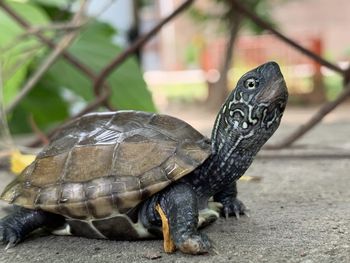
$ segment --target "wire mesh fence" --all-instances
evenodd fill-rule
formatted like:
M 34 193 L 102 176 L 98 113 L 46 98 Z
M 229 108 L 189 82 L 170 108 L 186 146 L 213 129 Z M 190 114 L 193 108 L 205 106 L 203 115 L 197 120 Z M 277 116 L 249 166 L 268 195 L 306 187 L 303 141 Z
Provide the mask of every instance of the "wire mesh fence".
M 86 76 L 93 84 L 94 99 L 79 112 L 70 118 L 75 118 L 92 111 L 101 106 L 105 106 L 109 109 L 114 110 L 108 101 L 110 97 L 111 90 L 106 80 L 110 75 L 114 71 L 128 58 L 133 55 L 153 37 L 159 32 L 162 27 L 189 8 L 193 4 L 194 0 L 186 0 L 172 11 L 173 12 L 163 18 L 146 33 L 138 38 L 122 52 L 115 55 L 113 59 L 100 70 L 97 74 L 87 65 L 80 61 L 72 54 L 67 49 L 78 33 L 81 27 L 86 21 L 82 18 L 81 13 L 86 2 L 82 0 L 80 8 L 69 24 L 73 28 L 65 34 L 58 43 L 57 43 L 38 30 L 34 32 L 32 25 L 16 12 L 4 1 L 0 1 L 0 8 L 4 11 L 24 29 L 32 34 L 43 44 L 53 51 L 47 57 L 46 61 L 28 80 L 18 97 L 6 108 L 6 112 L 10 112 L 17 104 L 35 84 L 37 79 L 40 78 L 42 72 L 46 70 L 55 62 L 58 57 L 62 57 L 73 66 Z M 236 0 L 231 0 L 233 5 L 239 12 L 243 16 L 250 20 L 258 26 L 272 34 L 272 37 L 278 39 L 294 50 L 289 53 L 289 58 L 293 60 L 308 58 L 312 63 L 315 70 L 319 70 L 321 66 L 333 71 L 342 76 L 343 80 L 343 91 L 332 101 L 324 103 L 312 117 L 279 143 L 274 145 L 270 145 L 267 149 L 280 149 L 289 146 L 309 131 L 316 125 L 329 113 L 346 100 L 350 95 L 350 67 L 344 70 L 334 63 L 325 59 L 319 55 L 317 38 L 306 41 L 300 41 L 304 45 L 299 44 L 300 42 L 287 36 L 282 32 L 276 30 L 273 26 L 246 7 L 244 1 Z M 58 127 L 50 132 L 47 136 L 49 138 L 60 128 Z M 39 139 L 32 143 L 33 146 L 42 143 Z M 264 45 L 266 40 L 262 40 L 258 45 Z M 297 55 L 297 52 L 304 56 Z

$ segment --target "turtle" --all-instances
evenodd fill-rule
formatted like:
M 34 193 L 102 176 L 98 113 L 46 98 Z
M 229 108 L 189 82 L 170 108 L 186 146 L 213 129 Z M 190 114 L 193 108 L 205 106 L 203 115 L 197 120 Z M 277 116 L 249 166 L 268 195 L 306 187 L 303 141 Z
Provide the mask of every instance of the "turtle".
M 237 197 L 237 187 L 236 182 L 245 172 L 252 162 L 257 153 L 278 127 L 287 102 L 288 92 L 283 76 L 277 62 L 268 62 L 243 75 L 222 106 L 216 118 L 210 139 L 203 135 L 186 122 L 171 116 L 132 110 L 90 113 L 74 120 L 62 127 L 31 164 L 5 188 L 1 196 L 2 200 L 14 205 L 14 211 L 0 220 L 0 241 L 7 244 L 6 248 L 13 247 L 36 229 L 47 228 L 54 234 L 69 235 L 117 240 L 132 240 L 164 238 L 164 250 L 171 253 L 177 249 L 184 253 L 191 254 L 209 253 L 212 248 L 210 238 L 199 229 L 212 223 L 220 217 L 238 216 L 246 212 L 245 206 Z

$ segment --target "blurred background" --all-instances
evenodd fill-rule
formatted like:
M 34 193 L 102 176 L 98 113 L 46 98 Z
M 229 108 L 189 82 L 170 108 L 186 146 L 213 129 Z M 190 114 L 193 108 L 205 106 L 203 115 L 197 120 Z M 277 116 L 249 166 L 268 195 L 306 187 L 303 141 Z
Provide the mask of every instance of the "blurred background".
M 241 75 L 267 61 L 273 60 L 279 63 L 288 85 L 290 96 L 285 123 L 302 124 L 316 113 L 319 107 L 337 99 L 343 89 L 344 73 L 349 65 L 350 51 L 350 35 L 346 34 L 350 21 L 348 14 L 350 3 L 346 0 L 254 0 L 244 1 L 218 0 L 185 1 L 177 0 L 98 0 L 83 1 L 61 0 L 32 0 L 22 1 L 8 0 L 2 2 L 0 8 L 0 54 L 2 85 L 2 127 L 6 118 L 12 134 L 34 133 L 44 142 L 47 133 L 68 119 L 89 111 L 131 109 L 167 113 L 186 120 L 208 135 L 218 109 Z M 121 55 L 125 55 L 124 51 L 181 6 L 185 5 L 178 14 L 172 18 L 148 39 L 126 55 L 125 59 L 120 63 L 100 82 L 96 81 L 108 64 Z M 237 7 L 237 1 L 274 30 L 280 32 L 317 56 L 327 59 L 338 71 L 328 67 L 304 54 L 276 36 L 272 31 L 253 20 Z M 327 116 L 324 120 L 349 120 L 345 110 Z M 101 94 L 103 84 L 108 85 L 108 96 L 93 105 Z M 48 62 L 54 51 L 59 53 Z M 81 17 L 74 20 L 79 12 Z
M 167 255 L 160 253 L 161 241 L 133 242 L 108 242 L 90 239 L 51 237 L 33 239 L 15 248 L 14 253 L 7 253 L 0 247 L 0 262 L 51 262 L 54 258 L 61 262 L 141 262 L 155 258 L 160 262 L 231 262 L 235 260 L 241 262 L 350 262 L 349 234 L 350 230 L 350 140 L 350 64 L 350 0 L 93 0 L 0 0 L 0 190 L 34 159 L 37 152 L 65 122 L 92 111 L 132 109 L 170 114 L 188 122 L 208 137 L 219 108 L 242 74 L 263 63 L 273 60 L 279 63 L 289 90 L 289 100 L 281 125 L 239 182 L 239 197 L 251 209 L 250 218 L 220 220 L 208 229 L 209 236 L 217 242 L 218 253 L 197 258 L 183 257 L 178 253 Z M 0 218 L 9 212 L 9 207 L 0 201 Z

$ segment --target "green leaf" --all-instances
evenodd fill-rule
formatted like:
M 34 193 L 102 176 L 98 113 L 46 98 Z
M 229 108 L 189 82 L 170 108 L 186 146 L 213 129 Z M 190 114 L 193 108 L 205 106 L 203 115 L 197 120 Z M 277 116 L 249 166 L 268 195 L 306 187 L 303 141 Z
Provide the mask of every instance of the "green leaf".
M 6 105 L 16 96 L 20 86 L 25 78 L 26 78 L 27 72 L 28 63 L 26 63 L 18 69 L 16 71 L 11 77 L 7 79 L 4 90 L 3 99 L 4 99 L 3 103 Z
M 69 112 L 75 109 L 76 105 L 64 97 L 64 90 L 69 89 L 77 97 L 89 101 L 93 100 L 94 96 L 92 89 L 92 80 L 82 73 L 61 57 L 47 72 L 34 88 L 16 108 L 10 116 L 10 128 L 13 133 L 31 132 L 28 118 L 32 115 L 36 123 L 40 129 L 45 130 L 69 117 Z M 108 78 L 108 82 L 112 88 L 112 95 L 110 99 L 111 104 L 119 109 L 132 109 L 150 111 L 155 111 L 155 107 L 153 103 L 151 95 L 143 79 L 141 71 L 137 63 L 133 58 L 129 58 Z M 69 48 L 69 52 L 85 65 L 89 67 L 92 71 L 97 73 L 106 65 L 107 65 L 117 52 L 121 52 L 120 48 L 112 42 L 115 31 L 112 27 L 107 24 L 98 22 L 91 22 L 71 47 Z M 38 66 L 43 57 L 43 51 L 38 59 L 32 60 L 22 65 L 23 69 L 18 70 L 13 76 L 12 85 L 11 81 L 7 81 L 7 85 L 20 86 L 27 74 L 27 71 Z M 14 94 L 9 94 L 9 99 Z M 36 40 L 31 39 L 32 43 Z M 27 66 L 30 62 L 30 68 Z
M 0 39 L 0 48 L 1 74 L 3 75 L 4 87 L 4 103 L 6 104 L 14 98 L 23 82 L 26 76 L 29 65 L 33 59 L 34 55 L 41 49 L 39 48 L 33 52 L 28 52 L 28 48 L 32 48 L 39 43 L 35 38 L 29 37 L 16 42 L 16 38 L 25 31 L 18 24 L 1 9 L 0 10 L 0 26 L 1 30 Z M 18 15 L 27 19 L 33 25 L 40 25 L 47 24 L 48 19 L 44 12 L 39 8 L 27 3 L 8 1 L 7 3 Z
M 112 94 L 110 101 L 112 105 L 119 109 L 131 109 L 149 111 L 154 111 L 156 110 L 152 100 L 151 94 L 147 88 L 146 84 L 143 79 L 141 70 L 134 58 L 129 58 L 115 71 L 108 77 L 108 82 L 112 89 Z M 109 27 L 102 23 L 92 22 L 89 26 L 82 34 L 80 38 L 69 48 L 69 51 L 84 64 L 88 66 L 93 72 L 97 73 L 106 65 L 110 62 L 112 57 L 121 52 L 121 48 L 112 43 L 112 32 Z M 52 67 L 48 72 L 51 78 L 56 84 L 67 88 L 89 101 L 94 97 L 92 90 L 92 81 L 71 65 L 66 61 L 62 59 Z
M 29 93 L 14 110 L 9 119 L 10 128 L 12 133 L 25 133 L 32 132 L 29 121 L 31 116 L 32 116 L 35 122 L 41 129 L 46 130 L 58 122 L 69 117 L 69 105 L 64 100 L 60 92 L 56 88 L 53 82 L 48 77 L 44 77 L 39 85 Z

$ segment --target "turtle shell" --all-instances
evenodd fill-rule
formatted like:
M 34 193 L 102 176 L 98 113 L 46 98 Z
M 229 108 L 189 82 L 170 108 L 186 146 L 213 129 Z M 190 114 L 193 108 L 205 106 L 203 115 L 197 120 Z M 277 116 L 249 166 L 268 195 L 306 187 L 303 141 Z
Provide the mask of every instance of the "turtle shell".
M 64 126 L 54 137 L 49 145 L 41 151 L 33 163 L 28 166 L 16 179 L 7 186 L 1 197 L 4 201 L 32 209 L 39 209 L 63 215 L 73 219 L 98 219 L 110 217 L 114 214 L 126 213 L 135 207 L 141 202 L 192 171 L 207 159 L 211 152 L 211 148 L 208 139 L 182 120 L 169 116 L 136 111 L 120 111 L 116 112 L 98 113 L 89 114 L 79 118 Z

